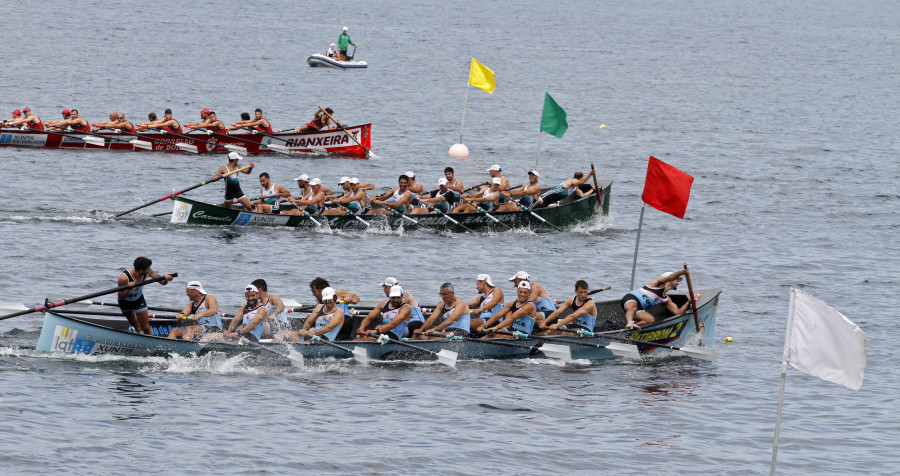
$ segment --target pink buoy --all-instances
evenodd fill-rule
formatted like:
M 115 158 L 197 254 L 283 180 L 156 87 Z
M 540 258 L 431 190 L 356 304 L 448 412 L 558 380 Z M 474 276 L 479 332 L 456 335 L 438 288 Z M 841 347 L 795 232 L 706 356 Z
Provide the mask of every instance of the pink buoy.
M 469 150 L 464 144 L 458 143 L 451 146 L 448 153 L 449 157 L 460 158 L 469 158 Z

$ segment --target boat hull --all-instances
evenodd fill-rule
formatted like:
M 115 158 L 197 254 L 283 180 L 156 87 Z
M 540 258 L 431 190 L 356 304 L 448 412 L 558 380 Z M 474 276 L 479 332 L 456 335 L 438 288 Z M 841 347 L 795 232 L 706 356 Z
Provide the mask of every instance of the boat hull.
M 309 57 L 307 61 L 308 65 L 314 67 L 328 67 L 340 69 L 358 69 L 367 68 L 367 62 L 363 61 L 339 61 L 321 54 L 314 54 Z

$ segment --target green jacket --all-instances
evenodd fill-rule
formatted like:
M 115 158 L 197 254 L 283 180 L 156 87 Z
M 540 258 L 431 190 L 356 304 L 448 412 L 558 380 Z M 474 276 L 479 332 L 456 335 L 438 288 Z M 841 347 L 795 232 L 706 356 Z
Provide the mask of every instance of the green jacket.
M 339 50 L 347 51 L 349 45 L 347 44 L 357 46 L 350 38 L 348 34 L 342 33 L 338 39 L 337 45 Z

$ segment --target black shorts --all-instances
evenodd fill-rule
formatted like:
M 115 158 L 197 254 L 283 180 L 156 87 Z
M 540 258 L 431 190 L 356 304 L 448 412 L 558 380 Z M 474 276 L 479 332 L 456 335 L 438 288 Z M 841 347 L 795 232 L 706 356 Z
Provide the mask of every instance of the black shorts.
M 638 306 L 638 311 L 643 310 L 640 299 L 632 293 L 628 293 L 620 301 L 621 306 L 624 311 L 625 305 L 628 301 L 635 301 Z
M 245 195 L 241 188 L 239 184 L 233 184 L 226 183 L 225 198 L 228 201 L 245 197 Z
M 138 312 L 147 311 L 148 307 L 143 294 L 137 299 L 132 301 L 122 299 L 118 299 L 118 304 L 123 314 L 127 316 L 133 311 L 136 313 Z

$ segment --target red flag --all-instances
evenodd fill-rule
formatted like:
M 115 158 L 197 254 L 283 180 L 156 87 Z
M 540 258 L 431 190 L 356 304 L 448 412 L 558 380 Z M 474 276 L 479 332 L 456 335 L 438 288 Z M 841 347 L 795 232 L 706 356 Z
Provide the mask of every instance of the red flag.
M 668 164 L 650 156 L 642 199 L 644 203 L 664 212 L 683 219 L 689 198 L 693 177 Z

